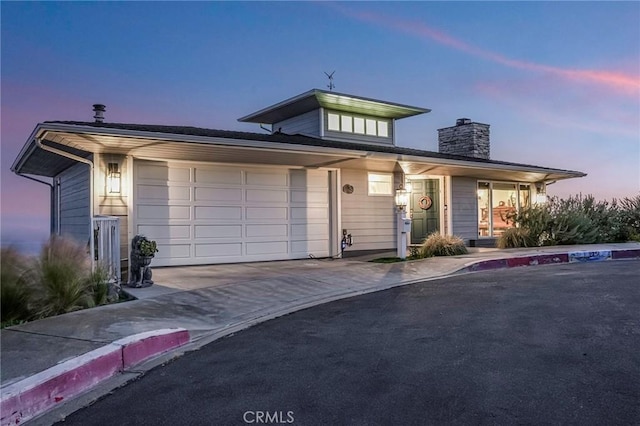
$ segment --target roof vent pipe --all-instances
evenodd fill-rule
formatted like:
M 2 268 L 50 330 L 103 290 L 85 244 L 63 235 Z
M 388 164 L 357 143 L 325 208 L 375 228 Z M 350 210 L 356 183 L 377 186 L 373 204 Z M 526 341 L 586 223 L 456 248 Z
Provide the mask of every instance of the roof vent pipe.
M 102 123 L 104 120 L 104 113 L 106 109 L 105 105 L 101 104 L 94 104 L 93 106 L 93 110 L 95 114 L 93 118 L 94 118 L 96 123 Z

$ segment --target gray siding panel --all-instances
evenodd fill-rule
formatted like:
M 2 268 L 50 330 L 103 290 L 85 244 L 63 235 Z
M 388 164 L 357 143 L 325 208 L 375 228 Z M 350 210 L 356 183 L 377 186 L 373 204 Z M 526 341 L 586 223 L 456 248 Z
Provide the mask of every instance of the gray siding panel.
M 319 137 L 320 135 L 320 122 L 319 118 L 320 111 L 316 109 L 292 118 L 273 124 L 272 128 L 274 132 L 279 130 L 283 133 L 288 134 L 298 134 L 309 135 Z
M 368 176 L 366 170 L 341 169 L 341 184 L 350 184 L 355 188 L 352 194 L 341 193 L 342 221 L 342 227 L 352 234 L 354 241 L 354 245 L 346 250 L 354 250 L 394 249 L 396 245 L 394 196 L 368 196 Z
M 88 165 L 80 163 L 69 168 L 57 176 L 60 180 L 60 206 L 59 219 L 60 227 L 59 231 L 61 235 L 69 236 L 83 244 L 88 243 L 90 236 L 90 217 L 89 198 L 90 194 L 89 185 L 89 177 L 90 169 Z M 57 212 L 54 212 L 55 217 L 57 220 Z
M 452 210 L 452 234 L 462 237 L 467 244 L 470 239 L 476 239 L 478 235 L 477 202 L 477 180 L 474 178 L 460 177 L 451 177 L 451 188 L 452 198 L 450 207 Z

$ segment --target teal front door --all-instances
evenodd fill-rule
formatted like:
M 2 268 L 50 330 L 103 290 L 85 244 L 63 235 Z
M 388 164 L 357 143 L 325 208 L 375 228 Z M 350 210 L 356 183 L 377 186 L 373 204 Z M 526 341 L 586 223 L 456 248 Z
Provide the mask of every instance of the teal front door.
M 439 184 L 441 182 L 437 179 L 426 179 L 422 180 L 411 180 L 412 190 L 410 204 L 410 211 L 412 219 L 411 234 L 411 244 L 421 244 L 427 235 L 440 230 L 440 213 Z

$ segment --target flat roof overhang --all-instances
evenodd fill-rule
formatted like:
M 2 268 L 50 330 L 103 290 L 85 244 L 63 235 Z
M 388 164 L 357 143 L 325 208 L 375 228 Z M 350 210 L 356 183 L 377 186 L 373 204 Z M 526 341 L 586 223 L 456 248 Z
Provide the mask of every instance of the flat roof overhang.
M 12 166 L 12 172 L 52 177 L 76 162 L 37 147 L 34 138 L 40 138 L 42 143 L 87 158 L 96 153 L 129 155 L 134 158 L 164 161 L 192 161 L 234 164 L 275 165 L 309 168 L 346 168 L 388 172 L 400 171 L 412 175 L 436 175 L 473 177 L 483 179 L 529 182 L 550 181 L 581 177 L 587 175 L 579 172 L 523 165 L 486 163 L 469 160 L 457 160 L 390 153 L 261 141 L 138 131 L 70 125 L 55 123 L 45 123 L 37 126 Z
M 430 112 L 430 109 L 406 105 L 328 91 L 314 89 L 238 119 L 241 122 L 272 124 L 291 118 L 322 107 L 333 110 L 393 119 L 399 119 Z

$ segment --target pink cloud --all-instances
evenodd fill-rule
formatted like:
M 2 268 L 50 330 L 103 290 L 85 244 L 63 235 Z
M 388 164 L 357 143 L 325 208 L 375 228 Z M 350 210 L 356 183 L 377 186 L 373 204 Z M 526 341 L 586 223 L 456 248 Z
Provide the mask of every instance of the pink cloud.
M 640 78 L 636 75 L 620 72 L 605 70 L 569 69 L 511 58 L 496 52 L 478 47 L 429 26 L 421 22 L 405 20 L 379 15 L 375 13 L 358 11 L 340 5 L 332 4 L 333 8 L 345 15 L 359 20 L 427 39 L 477 57 L 512 68 L 546 73 L 561 77 L 566 80 L 576 83 L 590 84 L 614 90 L 620 94 L 637 98 L 640 94 Z

